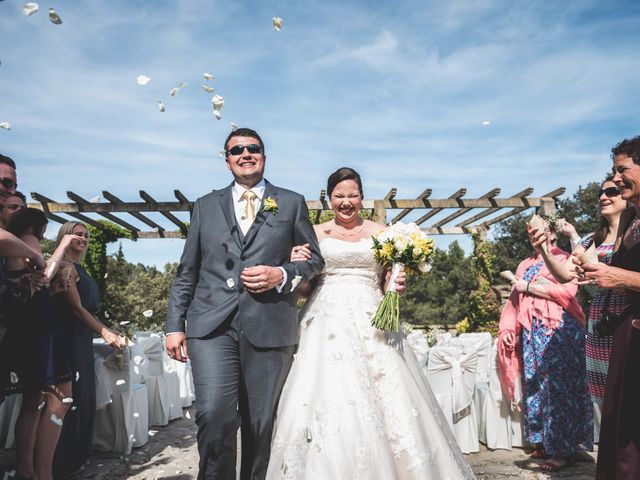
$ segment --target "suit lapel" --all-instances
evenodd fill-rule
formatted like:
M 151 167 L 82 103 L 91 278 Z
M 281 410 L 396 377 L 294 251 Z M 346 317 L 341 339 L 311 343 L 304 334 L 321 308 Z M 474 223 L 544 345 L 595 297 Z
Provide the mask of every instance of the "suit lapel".
M 237 223 L 233 202 L 232 189 L 233 184 L 220 191 L 220 195 L 219 199 L 222 210 L 229 228 L 230 233 L 236 242 L 238 247 L 242 248 L 241 233 L 239 226 Z
M 260 206 L 259 210 L 253 223 L 243 239 L 243 249 L 246 249 L 251 243 L 255 237 L 258 231 L 273 212 L 264 212 L 263 210 L 265 198 L 271 197 L 277 200 L 277 192 L 273 185 L 265 181 L 266 183 L 264 194 Z

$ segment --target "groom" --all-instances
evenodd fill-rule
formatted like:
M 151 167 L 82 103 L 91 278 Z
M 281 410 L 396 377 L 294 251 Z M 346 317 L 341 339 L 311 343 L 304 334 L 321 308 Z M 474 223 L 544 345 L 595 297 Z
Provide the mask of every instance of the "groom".
M 167 318 L 167 351 L 171 357 L 184 362 L 187 358 L 187 347 L 191 359 L 196 393 L 197 442 L 200 458 L 198 479 L 235 479 L 237 428 L 241 425 L 242 449 L 241 479 L 263 479 L 268 465 L 274 415 L 281 390 L 291 365 L 294 348 L 299 338 L 295 288 L 298 283 L 308 281 L 320 272 L 324 264 L 303 197 L 297 193 L 274 186 L 263 179 L 266 158 L 262 138 L 252 129 L 240 128 L 230 134 L 225 143 L 226 164 L 235 179 L 231 185 L 201 197 L 194 204 L 189 232 L 170 295 Z M 305 262 L 290 262 L 290 253 L 293 245 L 310 244 L 312 257 Z

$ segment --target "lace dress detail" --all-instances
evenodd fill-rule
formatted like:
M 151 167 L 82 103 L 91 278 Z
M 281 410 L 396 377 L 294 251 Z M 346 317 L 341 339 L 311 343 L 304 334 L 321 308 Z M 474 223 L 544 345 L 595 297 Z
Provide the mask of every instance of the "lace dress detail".
M 380 272 L 373 259 L 370 238 L 354 243 L 326 237 L 320 244 L 326 267 L 301 314 L 301 337 L 298 351 L 280 399 L 267 478 L 311 480 L 340 479 L 464 479 L 475 478 L 459 449 L 421 369 L 402 333 L 386 334 L 372 327 L 370 323 L 381 298 Z

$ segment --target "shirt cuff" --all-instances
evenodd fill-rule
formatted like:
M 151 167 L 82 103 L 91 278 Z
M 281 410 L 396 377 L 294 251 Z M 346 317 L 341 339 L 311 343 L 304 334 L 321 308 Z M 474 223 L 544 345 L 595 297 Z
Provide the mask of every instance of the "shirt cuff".
M 281 283 L 275 288 L 278 293 L 282 293 L 284 288 L 287 283 L 288 276 L 286 271 L 282 266 L 281 268 L 280 266 L 276 268 L 279 268 L 283 274 L 283 279 Z
M 175 334 L 181 333 L 184 334 L 184 332 L 169 332 L 165 333 L 165 336 L 169 336 Z

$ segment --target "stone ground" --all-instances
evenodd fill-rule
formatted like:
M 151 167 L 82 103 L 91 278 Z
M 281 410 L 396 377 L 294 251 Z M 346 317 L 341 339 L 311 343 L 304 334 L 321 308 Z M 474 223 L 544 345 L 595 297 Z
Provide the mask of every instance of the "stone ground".
M 95 452 L 82 472 L 78 473 L 70 479 L 122 480 L 126 479 L 141 480 L 169 479 L 174 480 L 190 480 L 196 478 L 198 458 L 196 447 L 196 428 L 193 421 L 194 413 L 191 407 L 189 417 L 173 421 L 165 427 L 153 427 L 152 434 L 147 445 L 135 449 L 128 455 Z M 595 478 L 595 454 L 585 454 L 585 458 L 570 467 L 553 474 L 543 474 L 521 449 L 491 451 L 481 446 L 481 452 L 466 456 L 479 480 L 516 479 L 544 480 L 555 479 L 591 480 Z M 0 450 L 0 465 L 10 465 L 14 463 L 15 451 Z

